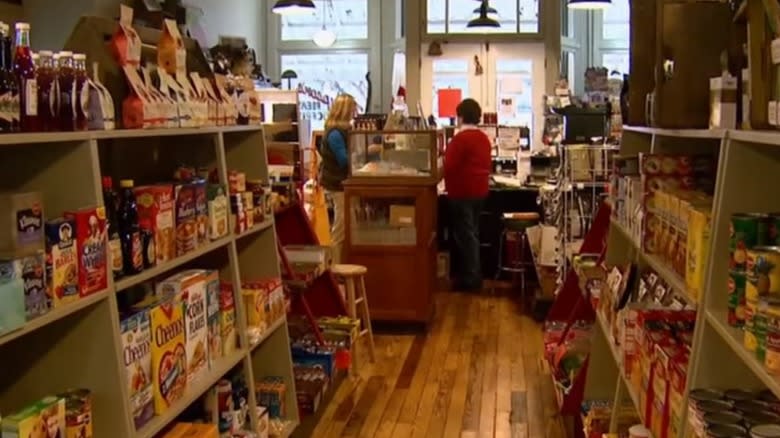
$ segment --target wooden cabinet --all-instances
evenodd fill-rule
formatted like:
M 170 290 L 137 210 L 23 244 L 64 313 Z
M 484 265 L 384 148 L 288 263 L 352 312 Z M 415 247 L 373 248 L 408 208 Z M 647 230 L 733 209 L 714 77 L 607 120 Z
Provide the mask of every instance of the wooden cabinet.
M 372 320 L 393 322 L 427 323 L 433 315 L 433 297 L 436 287 L 436 265 L 437 243 L 436 235 L 437 209 L 436 183 L 431 180 L 421 181 L 416 178 L 383 178 L 379 181 L 362 178 L 346 180 L 345 184 L 346 236 L 344 247 L 344 257 L 347 262 L 367 266 L 366 286 Z

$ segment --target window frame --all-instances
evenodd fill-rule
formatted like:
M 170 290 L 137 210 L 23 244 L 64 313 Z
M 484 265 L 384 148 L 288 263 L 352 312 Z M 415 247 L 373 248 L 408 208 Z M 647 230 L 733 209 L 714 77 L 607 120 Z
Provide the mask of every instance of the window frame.
M 589 64 L 595 66 L 602 66 L 604 55 L 610 53 L 617 53 L 630 54 L 630 12 L 627 21 L 629 25 L 629 35 L 627 40 L 615 39 L 608 39 L 603 37 L 604 23 L 604 12 L 600 11 L 595 11 L 591 13 L 592 16 L 589 36 L 591 40 L 592 48 L 591 62 Z M 630 1 L 626 0 L 629 4 L 629 12 L 630 10 Z M 626 74 L 630 72 L 620 72 Z
M 517 21 L 516 27 L 514 32 L 490 33 L 483 33 L 475 32 L 471 33 L 461 32 L 449 32 L 449 5 L 451 0 L 445 0 L 445 31 L 442 33 L 429 33 L 427 28 L 428 6 L 428 0 L 421 0 L 418 4 L 420 8 L 420 13 L 423 20 L 421 32 L 421 42 L 428 42 L 445 39 L 449 42 L 455 43 L 460 42 L 473 42 L 477 40 L 484 42 L 513 42 L 540 41 L 544 39 L 545 32 L 547 27 L 545 18 L 548 11 L 548 5 L 549 0 L 538 0 L 538 25 L 537 32 L 530 32 L 520 33 L 520 20 Z M 517 10 L 519 12 L 520 0 L 516 0 Z M 409 7 L 408 3 L 405 7 Z

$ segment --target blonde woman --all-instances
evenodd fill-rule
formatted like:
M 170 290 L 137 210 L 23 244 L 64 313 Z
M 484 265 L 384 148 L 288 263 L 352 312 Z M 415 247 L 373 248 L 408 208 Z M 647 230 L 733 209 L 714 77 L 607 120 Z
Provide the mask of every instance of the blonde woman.
M 340 263 L 342 247 L 345 236 L 345 220 L 343 182 L 348 176 L 348 132 L 352 126 L 352 122 L 357 110 L 357 104 L 354 98 L 348 94 L 340 94 L 332 104 L 325 122 L 325 135 L 318 151 L 322 158 L 319 174 L 320 183 L 326 191 L 326 196 L 331 200 L 334 210 L 334 218 L 331 233 L 334 263 Z

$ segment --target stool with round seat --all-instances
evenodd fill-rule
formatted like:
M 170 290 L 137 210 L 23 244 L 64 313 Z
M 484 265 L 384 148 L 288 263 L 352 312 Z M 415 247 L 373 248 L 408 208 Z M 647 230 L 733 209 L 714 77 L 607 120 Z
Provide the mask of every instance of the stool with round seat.
M 369 351 L 372 364 L 375 359 L 375 348 L 364 278 L 368 270 L 365 266 L 345 264 L 333 264 L 330 271 L 339 279 L 344 281 L 346 292 L 347 309 L 350 317 L 360 320 L 362 328 L 354 342 L 367 335 Z M 357 311 L 359 306 L 360 312 Z
M 502 214 L 502 230 L 499 243 L 498 266 L 495 277 L 494 288 L 503 273 L 509 273 L 520 277 L 520 288 L 521 294 L 525 299 L 526 289 L 526 273 L 529 267 L 533 273 L 533 260 L 527 257 L 529 245 L 526 233 L 527 229 L 538 224 L 541 216 L 536 212 L 512 212 Z

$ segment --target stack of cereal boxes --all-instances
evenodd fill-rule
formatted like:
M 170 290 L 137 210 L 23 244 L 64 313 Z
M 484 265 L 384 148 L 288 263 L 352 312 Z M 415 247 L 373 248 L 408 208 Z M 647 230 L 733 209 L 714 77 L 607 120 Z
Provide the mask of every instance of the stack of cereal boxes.
M 128 389 L 131 395 L 136 428 L 140 428 L 155 414 L 162 414 L 175 402 L 182 397 L 188 386 L 204 378 L 220 358 L 235 351 L 237 342 L 233 301 L 226 298 L 228 292 L 221 289 L 217 271 L 204 270 L 186 270 L 157 283 L 155 292 L 134 305 L 129 315 L 125 316 L 121 324 Z
M 84 389 L 77 390 L 70 390 L 65 393 L 55 396 L 49 396 L 11 415 L 4 417 L 0 429 L 2 438 L 35 437 L 70 437 L 93 438 L 91 391 Z
M 228 175 L 228 187 L 230 202 L 230 210 L 231 220 L 234 225 L 234 231 L 239 234 L 266 220 L 273 213 L 269 202 L 270 186 L 265 181 L 257 179 L 249 181 L 243 172 L 234 171 L 230 171 Z
M 282 282 L 279 277 L 273 277 L 251 281 L 243 281 L 241 287 L 246 313 L 249 341 L 251 345 L 256 344 L 267 330 L 282 318 L 285 313 L 285 302 Z

